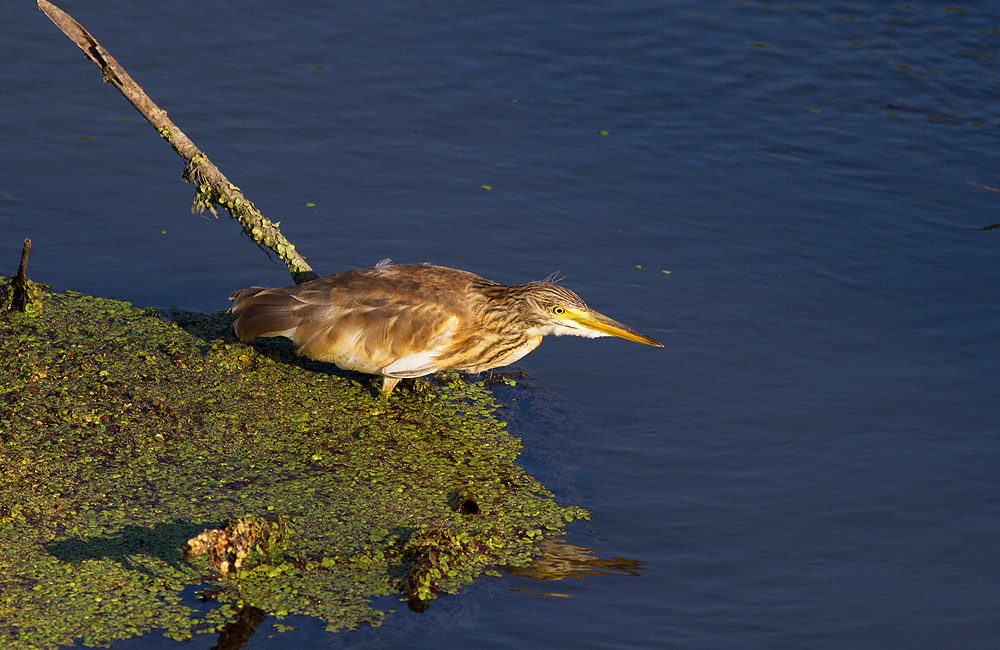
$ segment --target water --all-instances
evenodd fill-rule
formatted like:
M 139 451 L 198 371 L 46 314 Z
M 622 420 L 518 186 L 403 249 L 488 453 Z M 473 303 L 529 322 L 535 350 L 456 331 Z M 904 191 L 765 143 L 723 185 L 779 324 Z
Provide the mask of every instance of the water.
M 505 283 L 539 279 L 557 270 L 592 306 L 668 344 L 663 351 L 620 341 L 549 340 L 518 365 L 534 378 L 504 397 L 535 404 L 511 418 L 525 445 L 524 463 L 564 500 L 590 508 L 594 519 L 571 529 L 573 543 L 644 566 L 636 575 L 595 576 L 552 583 L 514 577 L 487 580 L 418 614 L 397 610 L 381 628 L 329 636 L 307 620 L 285 635 L 262 625 L 249 647 L 712 648 L 993 648 L 1000 644 L 1000 348 L 997 234 L 999 194 L 969 183 L 1000 188 L 997 102 L 1000 11 L 994 3 L 795 6 L 729 2 L 314 3 L 306 7 L 185 1 L 163 4 L 93 2 L 62 6 L 87 27 L 177 123 L 282 229 L 322 274 L 384 259 L 461 267 Z M 0 124 L 0 263 L 15 269 L 23 237 L 34 239 L 30 275 L 56 286 L 158 306 L 210 311 L 224 308 L 230 291 L 252 284 L 288 284 L 287 271 L 240 238 L 235 224 L 188 215 L 192 189 L 179 181 L 182 163 L 31 3 L 4 8 Z M 151 637 L 116 644 L 116 648 L 174 647 Z M 182 647 L 210 647 L 215 639 L 198 639 Z

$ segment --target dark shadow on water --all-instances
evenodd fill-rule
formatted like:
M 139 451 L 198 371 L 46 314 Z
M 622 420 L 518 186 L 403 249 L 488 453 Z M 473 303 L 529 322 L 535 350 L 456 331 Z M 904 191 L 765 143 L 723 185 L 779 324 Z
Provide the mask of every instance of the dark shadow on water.
M 131 561 L 130 556 L 143 555 L 160 559 L 174 567 L 179 567 L 184 560 L 182 547 L 188 540 L 206 529 L 220 527 L 220 522 L 195 523 L 177 521 L 170 523 L 161 523 L 152 527 L 128 526 L 113 535 L 63 540 L 48 544 L 46 548 L 53 556 L 62 561 L 75 564 L 88 560 L 108 559 L 119 563 L 126 569 L 152 575 L 148 569 Z M 238 650 L 246 646 L 266 617 L 265 611 L 249 605 L 242 608 L 235 619 L 223 627 L 216 643 L 211 650 Z
M 308 371 L 349 379 L 370 390 L 373 397 L 378 397 L 381 389 L 381 377 L 344 370 L 331 363 L 316 361 L 296 355 L 291 341 L 282 337 L 259 338 L 247 344 L 260 354 L 276 362 L 297 366 Z M 204 313 L 174 310 L 168 310 L 161 313 L 166 318 L 174 322 L 187 332 L 206 342 L 200 349 L 204 355 L 211 351 L 211 346 L 221 341 L 226 344 L 242 344 L 237 338 L 232 327 L 232 318 L 229 312 Z M 400 386 L 405 386 L 411 382 L 405 381 Z
M 75 564 L 92 559 L 109 559 L 119 563 L 128 570 L 134 570 L 149 575 L 150 571 L 144 567 L 131 562 L 129 557 L 141 554 L 160 559 L 174 567 L 180 567 L 184 561 L 182 547 L 187 540 L 206 529 L 219 527 L 219 522 L 197 523 L 177 521 L 170 523 L 161 523 L 152 527 L 128 526 L 113 535 L 100 535 L 79 539 L 68 539 L 50 543 L 45 547 L 53 556 L 62 561 Z

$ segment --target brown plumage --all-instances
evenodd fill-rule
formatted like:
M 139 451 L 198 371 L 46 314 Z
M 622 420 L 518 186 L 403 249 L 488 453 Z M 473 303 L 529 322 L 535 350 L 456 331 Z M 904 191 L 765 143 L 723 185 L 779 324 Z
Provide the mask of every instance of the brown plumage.
M 546 334 L 598 337 L 612 335 L 659 347 L 656 341 L 590 309 L 574 292 L 547 281 L 506 287 L 465 271 L 424 264 L 392 265 L 386 260 L 373 267 L 342 272 L 295 286 L 280 288 L 251 287 L 231 294 L 235 333 L 244 343 L 259 337 L 285 336 L 293 341 L 297 355 L 332 363 L 344 369 L 383 376 L 383 392 L 387 395 L 401 378 L 417 377 L 448 369 L 474 373 L 514 363 L 535 348 Z

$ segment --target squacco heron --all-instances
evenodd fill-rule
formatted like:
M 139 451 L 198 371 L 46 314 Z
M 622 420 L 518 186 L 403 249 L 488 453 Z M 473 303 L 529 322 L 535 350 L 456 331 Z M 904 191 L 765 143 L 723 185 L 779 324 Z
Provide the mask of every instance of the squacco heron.
M 537 347 L 546 334 L 590 337 L 614 336 L 654 346 L 663 346 L 653 339 L 589 308 L 574 292 L 548 281 L 506 286 L 465 271 L 425 264 L 392 265 L 386 260 L 373 267 L 342 272 L 293 286 L 281 288 L 251 287 L 231 294 L 235 333 L 245 343 L 259 337 L 285 336 L 293 341 L 296 353 L 307 358 L 336 364 L 339 368 L 383 376 L 382 391 L 387 396 L 401 379 L 419 377 L 439 371 L 454 370 L 476 373 L 512 364 Z

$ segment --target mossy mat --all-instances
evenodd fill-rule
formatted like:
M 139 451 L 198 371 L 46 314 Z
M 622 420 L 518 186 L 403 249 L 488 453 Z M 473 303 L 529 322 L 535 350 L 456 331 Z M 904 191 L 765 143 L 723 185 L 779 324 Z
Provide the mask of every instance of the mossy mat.
M 0 648 L 52 648 L 80 641 L 91 646 L 159 630 L 176 640 L 219 629 L 250 611 L 280 617 L 297 614 L 322 618 L 330 631 L 377 623 L 385 614 L 371 605 L 372 597 L 396 594 L 419 607 L 442 593 L 453 593 L 494 566 L 522 566 L 538 554 L 541 543 L 587 512 L 556 504 L 546 489 L 517 464 L 520 442 L 508 433 L 492 396 L 482 384 L 453 375 L 398 388 L 387 402 L 378 394 L 376 378 L 344 373 L 294 357 L 289 346 L 276 340 L 249 347 L 234 340 L 229 314 L 166 313 L 69 292 L 43 294 L 40 311 L 0 315 Z M 243 566 L 225 576 L 204 556 L 186 556 L 183 549 L 190 538 L 239 519 L 272 532 L 254 543 Z M 189 596 L 197 589 L 205 606 Z

